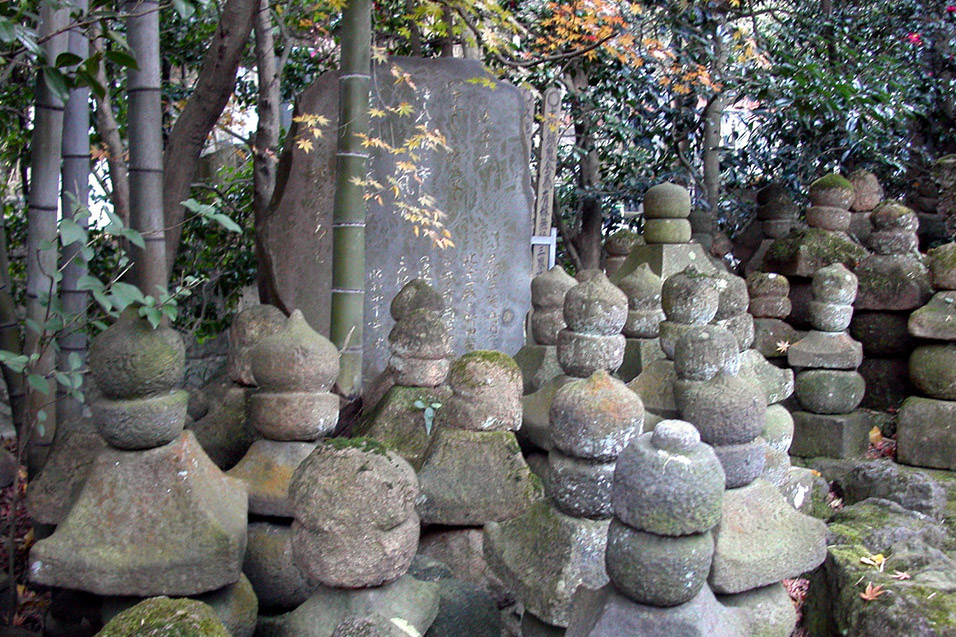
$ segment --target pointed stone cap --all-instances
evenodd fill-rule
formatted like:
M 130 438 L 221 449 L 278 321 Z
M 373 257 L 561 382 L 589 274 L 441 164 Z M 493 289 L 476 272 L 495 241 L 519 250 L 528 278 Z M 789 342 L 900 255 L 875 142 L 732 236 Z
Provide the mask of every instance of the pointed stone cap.
M 91 373 L 99 388 L 107 398 L 126 399 L 165 393 L 181 385 L 185 366 L 185 347 L 181 337 L 173 329 L 162 327 L 155 329 L 143 318 L 139 316 L 135 308 L 127 308 L 112 326 L 95 338 L 90 348 L 89 361 Z
M 813 275 L 812 284 L 812 291 L 814 299 L 821 302 L 834 304 L 851 305 L 856 298 L 858 283 L 857 276 L 840 263 L 836 263 L 820 269 Z
M 463 398 L 506 403 L 519 402 L 523 393 L 523 382 L 520 368 L 510 356 L 494 350 L 477 350 L 461 356 L 452 363 L 447 382 L 455 395 Z
M 605 370 L 598 370 L 586 379 L 575 381 L 560 388 L 555 395 L 549 411 L 552 441 L 555 447 L 566 455 L 606 462 L 614 460 L 632 438 L 641 432 L 644 418 L 644 407 L 640 397 L 622 382 L 614 378 Z
M 703 274 L 691 265 L 684 270 L 667 278 L 662 285 L 662 307 L 669 321 L 686 324 L 705 324 L 713 321 L 719 306 L 719 293 L 714 283 L 714 278 L 708 274 Z
M 814 181 L 809 188 L 809 196 L 813 206 L 827 206 L 847 210 L 854 201 L 855 193 L 854 188 L 850 181 L 836 173 L 831 173 Z
M 262 304 L 254 306 L 243 310 L 236 315 L 229 330 L 229 349 L 227 361 L 227 368 L 230 379 L 235 383 L 246 386 L 251 386 L 255 384 L 255 380 L 252 374 L 250 352 L 262 339 L 279 331 L 284 325 L 286 321 L 285 315 L 277 308 L 271 305 Z
M 873 210 L 883 199 L 884 195 L 884 191 L 882 186 L 876 176 L 871 172 L 864 169 L 858 169 L 849 175 L 848 180 L 854 188 L 854 196 L 853 201 L 850 206 L 850 210 L 857 212 L 865 212 Z
M 419 278 L 407 282 L 393 299 L 390 308 L 390 313 L 393 319 L 397 321 L 401 320 L 414 309 L 428 309 L 441 314 L 445 309 L 445 303 L 440 293 L 424 280 Z
M 330 341 L 316 332 L 309 326 L 300 310 L 294 310 L 282 329 L 259 342 L 251 353 L 253 375 L 260 390 L 272 392 L 327 392 L 337 378 L 339 369 L 339 352 Z
M 676 184 L 665 182 L 649 188 L 645 194 L 643 203 L 645 219 L 662 219 L 666 218 L 685 219 L 691 214 L 691 198 L 687 189 Z
M 531 289 L 532 305 L 536 308 L 554 308 L 563 307 L 564 299 L 567 292 L 579 283 L 560 266 L 555 266 L 546 272 L 534 278 L 531 283 Z
M 654 273 L 649 264 L 643 263 L 619 282 L 618 287 L 626 296 L 628 300 L 628 309 L 633 310 L 653 310 L 661 307 L 661 299 L 662 281 L 660 277 Z
M 619 334 L 623 328 L 627 318 L 627 297 L 622 291 L 610 282 L 603 272 L 597 271 L 593 276 L 568 291 L 564 303 L 564 317 L 569 329 L 575 332 L 608 336 Z
M 451 336 L 447 327 L 439 314 L 435 311 L 423 308 L 419 308 L 407 313 L 402 320 L 397 321 L 389 334 L 388 340 L 391 351 L 394 355 L 430 360 L 438 360 L 450 357 L 452 353 Z

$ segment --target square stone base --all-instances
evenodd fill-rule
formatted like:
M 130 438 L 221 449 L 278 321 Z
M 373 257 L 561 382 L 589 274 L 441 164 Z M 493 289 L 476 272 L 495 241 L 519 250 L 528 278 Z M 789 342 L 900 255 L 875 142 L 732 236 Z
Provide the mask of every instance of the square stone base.
M 858 410 L 848 414 L 828 415 L 815 414 L 803 411 L 796 411 L 792 414 L 794 421 L 794 438 L 790 450 L 791 455 L 805 457 L 853 458 L 862 456 L 866 452 L 869 442 L 868 433 L 872 426 L 870 419 L 864 412 Z
M 643 369 L 652 361 L 665 358 L 665 354 L 661 349 L 658 339 L 654 338 L 645 339 L 629 338 L 626 341 L 624 360 L 616 375 L 626 384 L 638 376 Z
M 897 458 L 900 463 L 923 467 L 956 470 L 956 402 L 912 396 L 905 400 L 899 412 L 897 430 Z

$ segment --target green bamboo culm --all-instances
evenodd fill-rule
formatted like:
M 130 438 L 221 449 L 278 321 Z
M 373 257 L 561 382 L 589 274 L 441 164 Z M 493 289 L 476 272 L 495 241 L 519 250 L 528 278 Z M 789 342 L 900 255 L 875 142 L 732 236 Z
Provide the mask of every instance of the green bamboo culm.
M 331 317 L 331 339 L 341 352 L 338 386 L 341 394 L 349 399 L 356 399 L 361 392 L 365 275 L 365 227 L 366 205 L 363 186 L 354 182 L 366 179 L 368 154 L 361 137 L 368 134 L 371 45 L 371 0 L 350 0 L 344 11 L 341 41 L 341 56 L 339 78 L 339 120 L 336 163 L 336 183 L 333 213 L 333 251 Z

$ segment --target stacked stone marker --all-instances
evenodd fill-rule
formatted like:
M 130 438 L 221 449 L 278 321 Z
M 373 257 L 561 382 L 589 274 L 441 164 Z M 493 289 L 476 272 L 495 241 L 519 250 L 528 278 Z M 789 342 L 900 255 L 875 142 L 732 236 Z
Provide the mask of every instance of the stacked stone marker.
M 688 219 L 691 213 L 691 199 L 688 190 L 673 183 L 662 183 L 649 188 L 643 201 L 645 245 L 638 245 L 633 248 L 625 261 L 611 278 L 615 284 L 628 275 L 642 263 L 647 263 L 655 273 L 664 280 L 692 264 L 700 272 L 711 272 L 716 270 L 707 255 L 699 244 L 690 243 L 692 232 L 691 223 Z
M 719 635 L 729 637 L 749 635 L 746 619 L 741 612 L 721 606 L 707 584 L 714 550 L 712 530 L 720 522 L 725 478 L 718 458 L 690 423 L 668 419 L 631 442 L 618 459 L 614 478 L 612 502 L 615 516 L 609 527 L 606 565 L 610 583 L 599 590 L 579 588 L 575 596 L 573 612 L 566 635 L 570 637 L 609 637 L 621 635 Z
M 710 323 L 716 315 L 719 307 L 719 293 L 712 277 L 700 273 L 690 265 L 686 270 L 670 277 L 664 281 L 661 295 L 663 311 L 667 319 L 659 323 L 660 345 L 667 358 L 653 361 L 627 386 L 642 397 L 646 410 L 648 425 L 653 425 L 662 420 L 679 417 L 674 397 L 674 384 L 677 379 L 673 359 L 676 342 L 687 331 Z
M 521 427 L 521 373 L 513 359 L 497 351 L 475 351 L 462 356 L 453 363 L 448 378 L 451 395 L 437 413 L 434 430 L 419 473 L 421 489 L 418 511 L 424 523 L 473 527 L 492 521 L 509 519 L 524 512 L 543 495 L 540 481 L 531 472 L 521 453 L 514 432 Z
M 796 375 L 795 395 L 803 410 L 794 412 L 794 438 L 790 454 L 807 457 L 822 456 L 840 458 L 855 457 L 864 453 L 868 445 L 869 419 L 857 408 L 865 393 L 865 381 L 857 370 L 862 360 L 862 346 L 846 332 L 853 315 L 853 302 L 857 293 L 857 277 L 839 263 L 819 269 L 812 279 L 813 300 L 810 305 L 811 332 L 787 350 L 790 367 L 800 368 Z
M 608 277 L 612 277 L 620 268 L 626 260 L 632 249 L 636 246 L 645 244 L 645 240 L 641 235 L 635 232 L 626 230 L 622 230 L 612 234 L 605 239 L 604 246 L 606 254 L 605 263 L 605 272 Z
M 849 207 L 852 214 L 848 232 L 861 241 L 866 241 L 872 231 L 872 226 L 870 222 L 870 214 L 884 199 L 884 190 L 877 177 L 871 172 L 864 169 L 858 169 L 849 175 L 848 180 L 854 188 L 854 198 Z
M 243 568 L 261 599 L 264 608 L 287 610 L 302 602 L 312 589 L 291 563 L 291 522 L 293 511 L 289 495 L 289 485 L 295 470 L 316 447 L 316 441 L 332 432 L 338 420 L 338 397 L 329 391 L 338 375 L 339 354 L 332 343 L 311 329 L 297 309 L 287 320 L 283 328 L 262 340 L 250 351 L 251 373 L 259 388 L 249 398 L 249 421 L 263 437 L 255 442 L 243 458 L 227 475 L 244 480 L 249 487 L 249 512 L 256 516 L 269 517 L 269 521 L 253 521 L 249 527 L 249 548 Z
M 617 456 L 633 436 L 640 433 L 643 422 L 643 407 L 640 399 L 620 381 L 611 377 L 607 370 L 597 370 L 589 378 L 568 383 L 557 391 L 550 409 L 552 449 L 548 456 L 550 502 L 537 503 L 527 514 L 504 523 L 487 525 L 485 531 L 485 552 L 489 563 L 503 581 L 513 589 L 527 611 L 524 626 L 540 624 L 563 627 L 569 622 L 572 596 L 578 585 L 600 586 L 607 582 L 604 564 L 604 547 L 606 543 L 612 480 Z
M 257 633 L 277 637 L 298 637 L 305 635 L 393 634 L 398 632 L 399 620 L 420 634 L 425 634 L 437 615 L 439 606 L 439 584 L 417 580 L 407 574 L 418 545 L 419 519 L 414 506 L 419 492 L 414 470 L 405 460 L 374 441 L 338 439 L 320 443 L 312 454 L 300 464 L 289 488 L 295 519 L 292 525 L 292 548 L 295 564 L 319 587 L 294 612 L 261 619 Z
M 90 371 L 103 396 L 92 404 L 94 424 L 109 445 L 96 459 L 75 504 L 51 537 L 38 541 L 31 551 L 30 576 L 37 583 L 109 596 L 192 596 L 218 590 L 228 597 L 239 588 L 246 533 L 247 496 L 243 482 L 225 476 L 205 454 L 190 431 L 183 431 L 188 394 L 178 388 L 184 374 L 184 348 L 180 336 L 167 327 L 154 330 L 133 310 L 127 311 L 93 342 L 90 351 Z M 234 627 L 243 635 L 251 634 L 252 626 Z
M 757 203 L 756 218 L 764 238 L 745 266 L 744 271 L 748 275 L 760 269 L 766 252 L 776 239 L 780 239 L 787 236 L 797 224 L 799 209 L 792 200 L 789 193 L 783 185 L 776 183 L 772 183 L 758 191 L 756 197 Z
M 622 279 L 617 285 L 628 298 L 628 309 L 627 318 L 623 330 L 626 340 L 624 360 L 618 372 L 619 377 L 625 382 L 630 382 L 651 362 L 665 357 L 658 340 L 660 322 L 665 318 L 661 304 L 661 295 L 662 281 L 646 263 L 637 267 L 632 273 Z
M 423 281 L 416 279 L 407 284 L 393 300 L 391 308 L 396 322 L 388 337 L 391 354 L 389 366 L 377 382 L 379 390 L 386 389 L 385 393 L 355 430 L 355 434 L 377 440 L 398 453 L 417 469 L 421 467 L 425 451 L 429 444 L 429 436 L 423 421 L 424 410 L 445 403 L 449 395 L 448 388 L 444 385 L 451 362 L 452 349 L 450 333 L 442 317 L 444 303 L 440 295 Z M 371 401 L 379 392 L 373 388 L 366 397 Z
M 514 357 L 522 371 L 523 381 L 523 392 L 527 394 L 536 391 L 560 373 L 561 369 L 557 359 L 557 343 L 558 333 L 566 327 L 563 314 L 564 299 L 567 292 L 577 284 L 574 278 L 567 274 L 562 266 L 557 266 L 534 278 L 531 283 L 532 310 L 530 316 L 531 342 L 523 347 Z
M 859 370 L 868 385 L 862 406 L 879 410 L 896 409 L 911 391 L 907 379 L 907 359 L 914 345 L 907 329 L 908 314 L 926 303 L 932 295 L 930 277 L 918 251 L 918 218 L 912 210 L 892 200 L 879 205 L 870 215 L 873 229 L 866 242 L 874 254 L 863 259 L 855 270 L 860 285 L 854 305 L 856 310 L 850 328 L 851 335 L 862 342 L 865 358 Z
M 788 347 L 799 339 L 798 332 L 785 321 L 791 310 L 791 302 L 788 298 L 790 287 L 787 277 L 775 273 L 753 272 L 747 276 L 747 286 L 750 299 L 749 312 L 754 318 L 754 347 L 766 358 L 771 360 L 781 358 L 785 360 Z
M 909 319 L 908 328 L 911 335 L 920 340 L 909 358 L 909 377 L 913 385 L 922 396 L 909 396 L 903 403 L 899 413 L 897 431 L 897 457 L 900 462 L 911 465 L 951 470 L 956 470 L 956 391 L 956 244 L 948 243 L 929 252 L 930 269 L 934 288 L 939 290 L 925 306 L 913 312 Z

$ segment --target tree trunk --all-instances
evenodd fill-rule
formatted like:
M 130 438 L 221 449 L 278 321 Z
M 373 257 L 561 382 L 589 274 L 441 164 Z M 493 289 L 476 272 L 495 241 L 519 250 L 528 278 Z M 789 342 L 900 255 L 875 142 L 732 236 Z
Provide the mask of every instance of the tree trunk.
M 20 443 L 36 448 L 37 453 L 28 453 L 28 464 L 31 470 L 42 467 L 42 456 L 50 442 L 55 426 L 55 412 L 50 408 L 54 394 L 54 382 L 52 375 L 55 363 L 53 348 L 49 346 L 49 335 L 38 332 L 35 327 L 43 324 L 48 316 L 48 303 L 56 294 L 55 276 L 57 265 L 56 247 L 41 249 L 42 242 L 49 242 L 55 246 L 57 219 L 63 123 L 63 101 L 53 92 L 41 72 L 38 76 L 36 108 L 31 146 L 30 183 L 28 210 L 26 317 L 35 326 L 26 328 L 24 350 L 27 354 L 40 353 L 41 357 L 28 371 L 46 377 L 47 393 L 32 391 L 28 394 L 26 436 L 21 432 Z M 65 30 L 69 11 L 50 0 L 41 5 L 39 39 L 46 39 L 43 45 L 47 65 L 52 67 L 58 56 L 66 50 L 68 37 Z M 29 427 L 41 410 L 45 416 L 45 422 Z
M 21 321 L 17 315 L 16 306 L 11 295 L 11 285 L 4 216 L 0 214 L 0 348 L 19 355 L 22 351 L 19 326 Z M 15 431 L 21 432 L 25 423 L 25 393 L 23 376 L 14 372 L 6 366 L 2 365 L 3 378 L 6 385 L 11 408 L 11 415 Z
M 106 146 L 111 188 L 110 197 L 113 207 L 113 211 L 128 228 L 130 222 L 129 213 L 130 201 L 129 178 L 126 161 L 126 149 L 119 131 L 119 127 L 114 116 L 109 92 L 110 86 L 105 70 L 105 61 L 101 60 L 97 67 L 96 81 L 107 90 L 103 97 L 96 96 L 96 129 L 101 139 Z M 94 39 L 92 46 L 98 50 L 103 51 L 98 39 Z M 94 33 L 99 35 L 99 28 Z
M 691 215 L 692 230 L 696 239 L 708 249 L 712 243 L 719 207 L 721 192 L 720 146 L 722 141 L 721 128 L 722 118 L 726 103 L 725 95 L 719 87 L 706 106 L 704 114 L 704 127 L 702 141 L 703 180 L 707 210 Z M 722 40 L 725 18 L 723 14 L 712 26 L 711 33 L 714 54 L 710 70 L 711 78 L 716 85 L 720 83 L 727 60 L 727 52 Z
M 350 0 L 344 12 L 341 45 L 341 61 L 339 79 L 339 130 L 336 160 L 336 183 L 333 213 L 333 256 L 331 312 L 331 339 L 341 352 L 338 391 L 347 398 L 356 399 L 361 392 L 362 374 L 365 278 L 365 220 L 366 206 L 363 186 L 355 184 L 354 179 L 365 180 L 368 154 L 359 135 L 367 135 L 369 128 L 369 102 L 371 35 L 371 0 Z
M 159 30 L 159 5 L 157 0 L 126 0 L 122 6 L 126 19 L 128 42 L 139 67 L 128 71 L 128 102 L 130 213 L 130 225 L 142 234 L 146 245 L 145 249 L 131 248 L 134 264 L 134 278 L 144 294 L 156 296 L 167 290 L 166 254 L 163 227 L 163 152 Z
M 71 218 L 83 228 L 88 228 L 88 216 L 86 210 L 88 204 L 90 165 L 89 127 L 90 123 L 89 87 L 72 88 L 66 107 L 62 146 L 63 160 L 62 175 L 63 191 L 61 207 L 64 218 Z M 63 247 L 61 258 L 63 264 L 63 278 L 61 284 L 61 303 L 67 316 L 76 318 L 60 336 L 57 366 L 62 373 L 76 369 L 70 360 L 71 355 L 81 367 L 85 364 L 87 349 L 85 329 L 88 292 L 78 290 L 78 280 L 89 272 L 87 262 L 82 255 L 80 242 Z M 69 395 L 64 386 L 57 385 L 57 421 L 61 427 L 82 416 L 83 405 Z M 69 32 L 69 51 L 85 60 L 89 54 L 89 41 L 81 29 L 75 28 Z M 88 0 L 74 0 L 72 8 L 84 15 L 87 10 Z M 84 214 L 76 215 L 79 210 Z
M 256 56 L 258 77 L 258 121 L 253 152 L 254 171 L 253 176 L 254 184 L 253 203 L 255 231 L 255 250 L 258 267 L 257 282 L 260 301 L 264 303 L 275 304 L 278 296 L 273 281 L 266 273 L 272 270 L 267 266 L 269 257 L 260 229 L 264 227 L 268 207 L 271 201 L 276 183 L 277 150 L 280 120 L 279 116 L 281 69 L 282 63 L 277 64 L 269 4 L 267 0 L 260 0 L 254 23 Z
M 214 127 L 233 92 L 237 70 L 259 8 L 259 0 L 226 0 L 218 26 L 202 65 L 196 86 L 170 133 L 163 163 L 165 177 L 162 206 L 166 227 L 166 259 L 168 270 L 172 271 L 181 236 L 184 213 L 181 202 L 187 199 L 199 159 L 209 133 Z
M 581 112 L 579 93 L 585 90 L 589 82 L 587 72 L 579 68 L 572 75 L 567 84 L 573 92 L 571 101 L 572 117 L 574 124 L 576 145 L 582 152 L 579 165 L 578 178 L 580 225 L 576 234 L 572 237 L 565 237 L 566 241 L 570 240 L 577 254 L 580 269 L 601 269 L 603 229 L 603 214 L 601 197 L 597 190 L 601 181 L 599 156 L 594 146 L 591 133 L 592 125 L 589 115 Z

